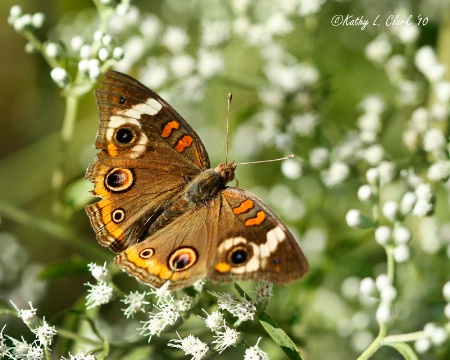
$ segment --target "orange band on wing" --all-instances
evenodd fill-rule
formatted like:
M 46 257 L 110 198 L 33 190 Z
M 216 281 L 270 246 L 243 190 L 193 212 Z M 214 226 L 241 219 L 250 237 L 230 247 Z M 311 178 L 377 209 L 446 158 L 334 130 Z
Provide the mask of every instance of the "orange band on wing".
M 183 152 L 184 151 L 186 147 L 188 147 L 192 144 L 193 140 L 189 135 L 184 135 L 178 142 L 176 146 L 175 145 L 175 150 L 179 152 Z
M 174 129 L 178 129 L 180 125 L 179 124 L 177 121 L 173 120 L 171 121 L 170 121 L 165 125 L 163 131 L 162 129 L 161 136 L 164 138 L 168 138 Z
M 228 272 L 231 270 L 231 266 L 228 263 L 224 262 L 220 262 L 216 264 L 215 267 L 216 270 L 221 273 Z
M 107 150 L 110 156 L 115 157 L 119 156 L 118 155 L 118 150 L 117 146 L 111 143 L 109 145 L 108 143 Z
M 254 204 L 252 200 L 248 199 L 244 201 L 237 207 L 233 208 L 233 212 L 236 216 L 237 215 L 244 213 L 253 208 Z
M 245 225 L 248 226 L 252 226 L 259 225 L 263 222 L 265 218 L 265 214 L 264 211 L 258 211 L 256 217 L 247 219 L 245 222 Z

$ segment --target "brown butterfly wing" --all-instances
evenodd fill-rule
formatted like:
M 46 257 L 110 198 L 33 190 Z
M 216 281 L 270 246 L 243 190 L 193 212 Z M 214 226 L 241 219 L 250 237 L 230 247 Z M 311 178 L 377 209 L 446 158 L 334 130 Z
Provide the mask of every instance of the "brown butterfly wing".
M 218 228 L 217 220 L 220 212 L 220 197 L 215 197 L 207 205 L 191 208 L 180 216 L 174 219 L 168 226 L 164 227 L 141 242 L 125 250 L 116 257 L 116 265 L 141 281 L 156 287 L 160 287 L 170 280 L 169 289 L 180 289 L 191 285 L 195 282 L 206 277 L 210 261 L 214 258 Z
M 292 234 L 277 216 L 258 198 L 250 192 L 238 188 L 228 187 L 221 193 L 221 209 L 218 221 L 218 233 L 216 255 L 213 264 L 209 267 L 208 276 L 212 281 L 248 280 L 263 280 L 280 285 L 287 284 L 302 277 L 308 270 L 307 261 L 299 245 Z
M 207 277 L 216 282 L 225 282 L 233 280 L 265 280 L 280 285 L 289 283 L 303 276 L 308 270 L 307 262 L 296 240 L 282 222 L 255 196 L 247 191 L 235 188 L 227 188 L 208 202 L 188 210 L 168 225 L 150 236 L 143 241 L 127 249 L 116 257 L 116 265 L 122 268 L 145 283 L 158 287 L 170 280 L 169 289 L 180 289 L 191 285 L 198 280 Z M 175 259 L 182 259 L 182 266 L 174 267 Z
M 166 203 L 180 192 L 189 181 L 204 169 L 209 168 L 209 161 L 205 148 L 195 132 L 178 113 L 156 94 L 129 76 L 112 71 L 106 73 L 102 88 L 95 92 L 99 109 L 100 123 L 96 141 L 96 148 L 101 150 L 87 171 L 86 178 L 95 184 L 93 194 L 103 199 L 85 207 L 99 242 L 115 251 L 120 252 L 140 240 L 148 228 L 162 211 Z
M 96 141 L 96 148 L 102 150 L 98 156 L 102 162 L 114 166 L 139 167 L 146 167 L 151 166 L 158 161 L 186 168 L 197 167 L 202 170 L 210 167 L 208 155 L 199 137 L 186 121 L 167 103 L 158 95 L 130 76 L 114 71 L 108 71 L 105 75 L 101 88 L 95 91 L 99 113 L 100 123 Z

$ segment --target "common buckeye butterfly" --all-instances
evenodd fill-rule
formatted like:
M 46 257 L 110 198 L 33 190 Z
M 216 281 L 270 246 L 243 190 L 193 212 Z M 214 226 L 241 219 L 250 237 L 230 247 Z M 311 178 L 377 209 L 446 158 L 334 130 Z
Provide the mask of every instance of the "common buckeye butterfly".
M 307 261 L 295 238 L 283 223 L 258 197 L 243 189 L 226 185 L 234 179 L 236 164 L 221 164 L 211 169 L 208 154 L 200 138 L 187 122 L 167 103 L 155 93 L 131 77 L 115 71 L 107 71 L 100 89 L 95 91 L 99 112 L 100 122 L 95 145 L 100 150 L 85 176 L 95 185 L 92 194 L 103 199 L 85 207 L 99 243 L 117 253 L 115 264 L 143 282 L 159 288 L 170 279 L 169 289 L 184 288 L 205 277 L 217 282 L 236 280 L 263 280 L 277 284 L 287 284 L 303 276 L 308 270 Z

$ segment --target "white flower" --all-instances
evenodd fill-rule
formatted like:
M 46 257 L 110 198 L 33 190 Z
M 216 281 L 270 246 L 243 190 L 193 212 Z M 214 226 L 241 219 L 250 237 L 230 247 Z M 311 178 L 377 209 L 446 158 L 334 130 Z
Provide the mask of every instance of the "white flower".
M 260 337 L 255 345 L 251 347 L 246 349 L 244 356 L 244 360 L 269 360 L 267 353 L 266 353 L 262 350 L 258 346 L 261 339 L 261 337 Z
M 168 28 L 162 36 L 162 41 L 161 39 L 162 44 L 168 48 L 168 49 L 174 53 L 178 53 L 182 51 L 189 42 L 189 37 L 186 31 L 179 27 L 172 26 Z
M 197 299 L 194 297 L 185 294 L 177 301 L 176 306 L 179 311 L 183 311 L 184 312 L 189 310 L 197 303 Z
M 427 352 L 430 348 L 431 347 L 431 343 L 429 339 L 427 338 L 421 338 L 417 340 L 416 340 L 414 344 L 414 349 L 419 353 L 423 353 Z
M 415 103 L 417 100 L 419 92 L 419 87 L 417 83 L 412 81 L 404 80 L 400 81 L 397 83 L 399 98 L 400 103 L 407 105 L 411 105 Z
M 208 314 L 205 310 L 201 309 L 207 314 L 207 318 L 201 318 L 204 319 L 206 325 L 211 331 L 216 332 L 222 327 L 224 323 L 224 319 L 223 314 L 219 311 L 215 311 L 210 314 Z
M 273 284 L 269 282 L 262 281 L 258 281 L 260 282 L 257 282 L 255 291 L 256 295 L 256 300 L 258 304 L 262 303 L 267 304 L 268 300 L 269 301 L 273 294 Z
M 390 221 L 390 222 L 394 222 L 397 218 L 399 214 L 399 205 L 395 201 L 389 200 L 384 203 L 382 207 L 382 212 L 386 219 Z
M 325 0 L 299 0 L 299 8 L 298 12 L 301 17 L 305 17 L 309 15 L 317 13 L 320 9 Z
M 285 100 L 285 96 L 281 90 L 277 88 L 270 87 L 268 88 L 262 89 L 258 91 L 258 95 L 260 99 L 261 102 L 265 105 L 271 106 L 274 107 L 279 107 L 283 104 Z
M 159 297 L 158 302 L 155 306 L 156 309 L 160 310 L 158 313 L 149 313 L 149 321 L 143 322 L 143 326 L 141 329 L 141 334 L 145 336 L 149 336 L 150 338 L 154 335 L 159 335 L 164 328 L 174 325 L 180 317 L 180 313 L 179 312 L 176 304 L 172 296 L 166 293 L 164 296 Z
M 443 103 L 446 103 L 450 102 L 450 82 L 448 81 L 444 81 L 437 83 L 435 87 L 435 92 L 437 100 Z
M 446 318 L 450 320 L 450 303 L 446 303 L 448 304 L 444 307 L 444 314 Z
M 224 67 L 224 63 L 222 55 L 219 51 L 212 51 L 205 49 L 200 49 L 199 51 L 197 68 L 199 75 L 205 78 L 209 78 L 216 75 L 222 71 Z
M 391 29 L 392 31 L 400 41 L 404 44 L 408 44 L 412 43 L 417 40 L 417 39 L 419 35 L 419 29 L 417 25 L 412 23 L 408 25 L 392 26 Z
M 418 107 L 420 108 L 415 109 L 411 116 L 411 123 L 415 129 L 422 133 L 426 131 L 428 129 L 429 125 L 429 114 L 427 109 L 423 107 Z
M 421 183 L 416 186 L 415 193 L 416 194 L 418 199 L 429 201 L 433 198 L 433 193 L 432 193 L 430 184 L 425 183 Z
M 70 360 L 95 360 L 95 356 L 91 354 L 86 353 L 86 355 L 80 348 L 77 353 L 78 354 L 72 355 L 69 353 Z
M 392 50 L 392 46 L 388 39 L 388 37 L 384 34 L 380 34 L 366 46 L 365 50 L 365 54 L 368 59 L 373 62 L 380 64 L 386 61 L 387 58 L 390 54 Z
M 366 178 L 368 182 L 371 186 L 376 187 L 379 185 L 380 181 L 380 173 L 379 168 L 371 168 L 366 171 Z
M 83 45 L 84 43 L 84 41 L 82 37 L 80 36 L 75 36 L 71 38 L 70 43 L 71 49 L 76 53 L 78 53 Z
M 99 281 L 95 286 L 89 283 L 84 284 L 90 288 L 88 291 L 89 293 L 86 298 L 87 300 L 86 305 L 88 310 L 89 309 L 102 305 L 106 304 L 110 302 L 113 296 L 113 289 L 110 285 L 103 281 Z
M 368 164 L 373 166 L 379 164 L 382 160 L 384 156 L 385 153 L 383 147 L 379 144 L 375 144 L 370 146 L 363 151 L 363 156 L 366 161 Z
M 54 336 L 57 332 L 54 326 L 50 326 L 45 320 L 45 317 L 43 320 L 43 325 L 40 326 L 33 330 L 34 335 L 35 333 L 41 346 L 48 348 L 51 344 Z
M 147 41 L 151 40 L 151 42 L 159 36 L 161 29 L 161 22 L 158 17 L 150 14 L 151 15 L 145 15 L 145 16 L 141 21 L 139 25 L 139 28 L 141 33 Z
M 50 74 L 52 79 L 59 87 L 63 88 L 68 85 L 70 81 L 70 77 L 66 70 L 62 68 L 58 67 L 53 69 L 52 69 Z
M 394 55 L 386 62 L 385 67 L 386 72 L 391 81 L 391 82 L 395 83 L 402 79 L 403 78 L 403 74 L 405 70 L 407 62 L 404 56 L 400 55 L 396 54 L 398 55 Z
M 283 36 L 289 34 L 294 29 L 293 25 L 286 15 L 280 12 L 274 12 L 266 21 L 265 27 L 266 31 L 272 35 L 278 35 Z
M 300 88 L 313 85 L 317 82 L 318 76 L 317 69 L 309 66 L 297 63 L 290 65 L 285 65 L 280 63 L 272 62 L 266 65 L 263 70 L 270 83 L 275 86 L 287 92 L 292 92 Z
M 298 179 L 302 174 L 302 167 L 299 161 L 298 161 L 294 159 L 287 159 L 282 162 L 281 168 L 282 172 L 287 178 L 292 179 Z
M 7 345 L 5 343 L 5 339 L 3 334 L 4 328 L 5 330 L 6 325 L 4 325 L 0 332 L 0 359 L 1 359 L 6 356 L 11 357 L 11 354 L 9 353 Z
M 92 263 L 88 264 L 88 268 L 91 273 L 92 276 L 98 281 L 106 281 L 110 280 L 111 276 L 109 272 L 106 267 L 106 261 L 103 266 L 98 265 L 94 263 Z
M 412 237 L 412 233 L 411 232 L 407 227 L 403 226 L 399 226 L 394 230 L 393 237 L 396 244 L 406 244 L 410 241 Z
M 424 327 L 424 331 L 427 335 L 433 344 L 438 346 L 444 344 L 448 337 L 448 335 L 445 329 L 436 325 L 433 323 L 427 323 Z
M 124 50 L 120 47 L 115 47 L 113 50 L 112 55 L 113 59 L 117 60 L 118 61 L 122 60 L 124 57 Z
M 290 130 L 294 131 L 298 135 L 306 137 L 310 137 L 314 135 L 315 129 L 319 123 L 317 114 L 313 112 L 306 112 L 305 114 L 299 115 L 293 117 L 289 126 Z
M 193 71 L 195 67 L 195 62 L 192 56 L 191 56 L 187 54 L 182 54 L 174 56 L 170 60 L 170 61 L 169 65 L 172 72 L 176 77 L 185 77 L 191 74 Z
M 235 297 L 228 293 L 219 293 L 211 292 L 212 295 L 218 297 L 217 301 L 219 309 L 223 309 L 228 311 L 234 316 L 238 318 L 238 323 L 245 322 L 243 321 L 253 320 L 257 310 L 256 306 L 249 300 L 244 298 L 240 301 L 234 298 Z
M 220 354 L 227 348 L 231 346 L 236 346 L 242 341 L 243 337 L 241 333 L 234 329 L 226 326 L 225 322 L 222 327 L 223 327 L 224 331 L 217 331 L 215 337 L 213 338 L 217 338 L 212 343 L 216 344 L 215 348 Z
M 428 46 L 424 46 L 417 51 L 415 57 L 415 63 L 418 69 L 427 77 L 429 81 L 434 82 L 440 81 L 445 73 L 445 67 L 441 64 L 439 64 L 435 52 L 432 47 Z
M 390 227 L 386 226 L 379 226 L 375 231 L 375 238 L 376 242 L 382 246 L 384 246 L 388 244 L 388 243 L 391 238 L 392 231 Z
M 420 217 L 424 217 L 431 214 L 433 211 L 433 205 L 429 201 L 421 199 L 419 199 L 415 204 L 412 211 L 412 214 L 417 216 Z
M 141 71 L 140 77 L 143 83 L 145 83 L 148 87 L 153 88 L 158 88 L 162 87 L 168 78 L 168 72 L 166 66 L 159 61 L 158 59 L 150 58 L 147 62 L 145 66 Z
M 52 42 L 50 42 L 45 45 L 45 53 L 48 57 L 53 58 L 58 58 L 63 54 L 63 50 L 61 46 L 59 44 Z
M 351 209 L 347 212 L 346 217 L 346 219 L 347 225 L 354 228 L 358 228 L 361 225 L 362 221 L 362 214 L 359 210 L 355 209 Z
M 403 196 L 400 205 L 400 210 L 403 215 L 406 215 L 412 212 L 412 210 L 417 200 L 417 196 L 415 193 L 411 192 L 406 192 Z
M 375 315 L 378 322 L 379 323 L 386 323 L 391 319 L 392 315 L 392 313 L 390 305 L 383 302 L 381 302 L 377 309 L 376 314 L 377 315 Z
M 368 277 L 361 279 L 361 281 L 359 287 L 361 293 L 367 296 L 372 297 L 376 294 L 376 290 L 377 291 L 375 282 L 372 278 Z
M 218 46 L 227 40 L 230 36 L 230 28 L 228 23 L 224 21 L 218 21 L 220 20 L 212 21 L 209 20 L 202 23 L 201 44 L 206 47 Z
M 110 52 L 107 48 L 103 47 L 101 47 L 98 51 L 98 58 L 103 62 L 107 60 L 110 56 Z
M 429 168 L 428 167 L 427 175 L 428 179 L 434 181 L 447 181 L 450 175 L 450 165 L 448 161 L 438 161 L 436 162 L 431 164 Z
M 410 259 L 410 255 L 411 256 L 409 247 L 405 244 L 400 244 L 395 246 L 393 254 L 394 258 L 394 259 L 397 263 L 401 263 L 405 262 Z
M 449 281 L 445 283 L 442 290 L 443 296 L 446 301 L 450 303 L 450 281 Z
M 145 301 L 145 297 L 147 294 L 146 292 L 140 293 L 138 291 L 134 292 L 131 292 L 122 299 L 121 300 L 124 304 L 129 306 L 125 309 L 122 309 L 123 312 L 124 310 L 124 314 L 128 319 L 131 315 L 132 318 L 136 313 L 141 312 L 145 312 L 145 309 L 146 305 L 151 304 L 147 301 Z
M 207 344 L 202 342 L 196 337 L 192 335 L 188 335 L 188 336 L 182 339 L 178 335 L 179 339 L 171 339 L 167 346 L 169 346 L 181 349 L 187 355 L 192 355 L 192 360 L 199 360 L 205 358 L 208 352 L 209 352 L 209 348 Z
M 316 169 L 321 169 L 327 165 L 329 154 L 327 149 L 323 147 L 316 147 L 318 148 L 313 148 L 310 152 L 309 157 L 309 161 L 312 167 Z
M 363 202 L 370 203 L 368 204 L 372 203 L 375 198 L 373 197 L 375 196 L 371 186 L 367 184 L 363 185 L 358 189 L 357 195 L 359 200 Z
M 201 293 L 202 292 L 204 287 L 206 283 L 206 279 L 204 278 L 202 279 L 197 281 L 193 284 L 193 288 L 199 293 Z
M 396 174 L 396 169 L 395 164 L 389 161 L 384 160 L 379 163 L 378 167 L 380 179 L 380 185 L 388 184 L 392 181 Z
M 140 334 L 144 336 L 149 336 L 149 340 L 150 339 L 154 336 L 159 336 L 162 331 L 164 330 L 167 325 L 167 324 L 164 319 L 160 318 L 152 318 L 147 321 L 148 322 L 143 322 L 143 327 L 138 330 L 141 330 Z
M 424 135 L 423 144 L 425 151 L 430 152 L 439 150 L 443 149 L 446 145 L 447 142 L 443 133 L 441 129 L 435 128 L 431 128 L 426 131 Z
M 366 112 L 358 118 L 358 126 L 361 130 L 379 133 L 381 129 L 381 120 L 380 115 L 373 112 Z
M 332 163 L 328 170 L 324 173 L 322 177 L 324 182 L 327 187 L 333 187 L 345 181 L 348 177 L 350 173 L 350 169 L 347 163 L 337 161 Z
M 28 303 L 31 309 L 19 309 L 11 300 L 11 303 L 16 311 L 18 312 L 18 315 L 26 325 L 33 326 L 33 325 L 37 320 L 36 314 L 37 310 L 38 309 L 33 308 L 32 303 L 30 300 Z

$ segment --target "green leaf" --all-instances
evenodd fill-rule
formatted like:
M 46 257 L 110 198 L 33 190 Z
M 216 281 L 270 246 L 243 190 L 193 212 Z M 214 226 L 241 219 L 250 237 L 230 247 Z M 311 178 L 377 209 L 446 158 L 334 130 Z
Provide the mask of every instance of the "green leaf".
M 261 312 L 258 318 L 261 324 L 270 336 L 281 348 L 288 357 L 290 359 L 304 360 L 302 355 L 297 348 L 295 344 L 282 328 L 264 312 Z
M 420 360 L 415 352 L 411 347 L 411 346 L 406 343 L 402 342 L 398 342 L 400 343 L 393 343 L 385 344 L 394 348 L 402 355 L 405 360 Z
M 39 279 L 45 280 L 59 278 L 76 275 L 88 273 L 87 263 L 86 259 L 79 257 L 74 257 L 70 259 L 62 261 L 55 262 L 48 265 L 43 269 L 39 275 Z

